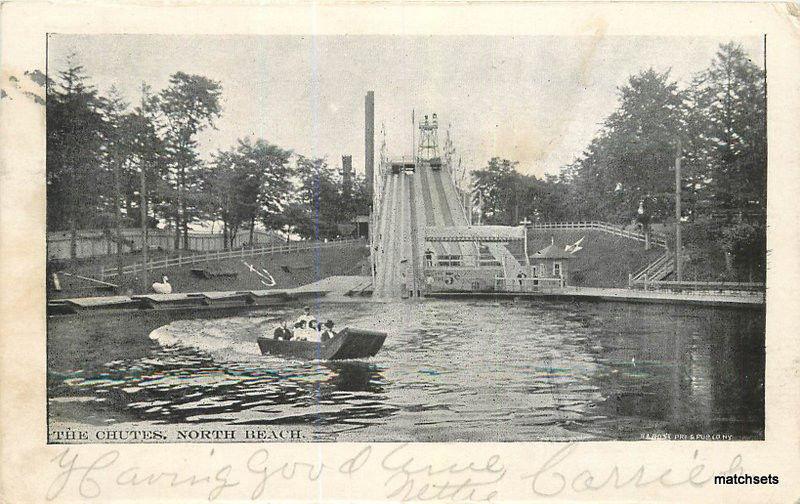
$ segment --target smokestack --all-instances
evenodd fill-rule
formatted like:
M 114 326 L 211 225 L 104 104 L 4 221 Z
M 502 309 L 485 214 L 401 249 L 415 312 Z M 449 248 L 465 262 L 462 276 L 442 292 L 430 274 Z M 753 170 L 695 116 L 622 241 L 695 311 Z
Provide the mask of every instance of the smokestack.
M 373 195 L 374 171 L 374 91 L 368 91 L 365 98 L 365 175 L 367 186 L 367 191 L 370 201 Z
M 342 173 L 343 191 L 346 196 L 350 195 L 352 184 L 352 155 L 342 155 Z

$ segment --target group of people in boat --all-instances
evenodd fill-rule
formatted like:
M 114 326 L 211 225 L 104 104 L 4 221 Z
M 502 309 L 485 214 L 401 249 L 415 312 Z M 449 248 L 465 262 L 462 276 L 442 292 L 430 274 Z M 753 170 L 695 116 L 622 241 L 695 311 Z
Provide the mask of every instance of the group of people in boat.
M 311 313 L 311 308 L 307 306 L 303 308 L 303 313 L 290 327 L 285 320 L 274 332 L 274 339 L 302 341 L 325 342 L 331 339 L 336 335 L 333 330 L 334 324 L 330 319 L 323 323 L 317 320 Z

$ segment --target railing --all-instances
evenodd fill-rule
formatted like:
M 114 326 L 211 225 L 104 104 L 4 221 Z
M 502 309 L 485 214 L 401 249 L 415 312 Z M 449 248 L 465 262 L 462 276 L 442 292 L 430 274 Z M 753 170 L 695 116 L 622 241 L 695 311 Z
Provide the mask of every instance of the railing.
M 645 234 L 626 230 L 607 222 L 599 221 L 577 221 L 575 222 L 554 222 L 534 223 L 530 225 L 530 229 L 597 229 L 614 235 L 632 239 L 643 242 L 645 242 L 646 238 Z M 660 233 L 650 232 L 650 241 L 654 244 L 666 248 L 666 237 Z
M 140 229 L 127 228 L 122 230 L 121 240 L 117 240 L 115 229 L 78 230 L 75 241 L 75 257 L 82 258 L 116 254 L 119 246 L 125 253 L 142 249 L 142 238 Z M 72 243 L 71 233 L 67 231 L 47 232 L 47 251 L 48 259 L 70 259 L 72 255 L 71 251 Z M 224 250 L 224 242 L 222 233 L 209 233 L 189 232 L 188 237 L 189 249 L 203 252 Z M 157 229 L 149 229 L 147 235 L 147 246 L 151 249 L 174 250 L 174 232 Z M 265 245 L 281 239 L 276 233 L 255 230 L 253 236 L 255 245 Z M 249 233 L 239 233 L 235 240 L 234 247 L 246 245 L 249 240 Z
M 630 285 L 643 279 L 648 278 L 658 280 L 662 280 L 674 267 L 674 261 L 671 253 L 668 251 L 651 263 L 647 265 L 636 273 L 630 276 Z
M 480 257 L 478 260 L 478 265 L 482 267 L 487 266 L 502 266 L 502 262 L 498 260 L 493 257 L 489 256 L 490 257 Z
M 511 289 L 507 288 L 506 283 L 507 278 L 501 277 L 495 277 L 495 290 L 502 292 L 548 292 L 555 291 L 564 287 L 564 278 L 543 277 L 523 278 L 513 278 Z
M 353 239 L 336 239 L 325 242 L 315 241 L 297 241 L 260 247 L 235 249 L 236 250 L 218 251 L 205 254 L 186 255 L 154 261 L 148 261 L 146 270 L 175 266 L 189 265 L 222 259 L 251 257 L 261 255 L 292 252 L 350 245 L 364 243 L 363 237 Z M 137 271 L 141 272 L 144 268 L 142 263 L 122 267 L 122 275 L 133 274 Z M 100 275 L 103 280 L 117 276 L 118 272 L 116 267 L 110 268 L 103 266 Z
M 642 286 L 645 290 L 664 291 L 682 292 L 689 291 L 696 293 L 712 295 L 739 295 L 743 293 L 752 294 L 759 294 L 765 291 L 765 283 L 743 282 L 713 282 L 691 281 L 650 281 L 645 278 L 634 282 L 634 286 Z

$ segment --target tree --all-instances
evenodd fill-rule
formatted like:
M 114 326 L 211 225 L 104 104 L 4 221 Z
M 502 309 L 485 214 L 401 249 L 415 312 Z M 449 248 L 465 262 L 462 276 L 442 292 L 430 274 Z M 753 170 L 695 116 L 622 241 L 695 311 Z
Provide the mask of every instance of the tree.
M 102 159 L 106 168 L 106 172 L 110 174 L 113 181 L 113 197 L 109 202 L 112 207 L 115 235 L 117 266 L 118 275 L 122 275 L 122 250 L 123 246 L 122 233 L 122 185 L 123 171 L 129 167 L 129 162 L 133 155 L 130 149 L 129 133 L 123 120 L 128 105 L 123 99 L 116 88 L 113 85 L 109 92 L 109 97 L 103 100 L 103 111 L 107 127 L 103 149 L 105 155 Z
M 130 171 L 131 180 L 129 183 L 131 199 L 139 198 L 139 218 L 132 213 L 128 215 L 138 227 L 142 225 L 142 218 L 147 221 L 160 215 L 166 219 L 169 215 L 165 209 L 164 201 L 170 198 L 163 193 L 169 193 L 169 187 L 165 180 L 168 174 L 168 156 L 166 144 L 162 137 L 163 127 L 158 121 L 159 107 L 159 96 L 152 94 L 150 86 L 143 82 L 140 89 L 141 95 L 139 104 L 133 111 L 122 118 L 122 127 L 125 131 L 129 144 L 128 148 L 133 157 L 135 168 Z M 153 218 L 147 217 L 152 210 Z
M 221 220 L 223 224 L 223 241 L 226 249 L 232 246 L 242 219 L 236 208 L 237 194 L 236 168 L 235 151 L 230 150 L 226 151 L 219 151 L 213 156 L 213 160 L 208 168 L 202 172 L 201 184 L 203 197 L 202 204 L 213 218 Z
M 188 250 L 188 223 L 195 215 L 190 215 L 190 211 L 196 211 L 196 202 L 190 197 L 193 189 L 197 189 L 197 181 L 196 173 L 201 164 L 196 149 L 197 145 L 196 134 L 208 127 L 214 127 L 214 120 L 221 115 L 220 97 L 222 89 L 220 83 L 202 76 L 177 72 L 170 77 L 170 85 L 161 92 L 159 101 L 161 110 L 166 123 L 166 144 L 171 160 L 171 180 L 176 192 L 173 205 L 176 234 L 176 249 L 181 245 L 179 235 L 183 232 L 183 248 Z
M 291 151 L 282 149 L 259 138 L 253 145 L 248 138 L 240 141 L 237 150 L 243 175 L 242 188 L 243 217 L 249 224 L 249 244 L 253 246 L 256 219 L 260 218 L 267 229 L 273 229 L 273 219 L 282 211 L 292 189 L 291 176 L 292 172 L 289 162 Z
M 522 218 L 527 218 L 536 221 L 550 220 L 554 221 L 572 218 L 574 210 L 570 205 L 568 183 L 566 179 L 554 176 L 546 176 L 543 180 L 531 175 L 523 175 L 517 171 L 518 162 L 492 157 L 486 168 L 472 172 L 474 188 L 481 191 L 483 203 L 482 211 L 488 224 L 518 225 Z
M 721 46 L 709 68 L 695 78 L 692 88 L 692 97 L 696 109 L 701 112 L 696 119 L 708 169 L 710 199 L 716 212 L 737 213 L 741 210 L 766 211 L 766 104 L 764 72 L 749 59 L 739 44 L 729 43 Z
M 603 122 L 603 129 L 580 160 L 581 182 L 585 184 L 584 193 L 593 193 L 592 200 L 602 199 L 600 207 L 602 218 L 620 222 L 630 222 L 643 199 L 650 202 L 649 209 L 652 218 L 662 220 L 670 215 L 674 207 L 674 174 L 671 170 L 674 161 L 678 137 L 684 133 L 686 123 L 685 94 L 669 76 L 669 72 L 659 73 L 651 69 L 630 77 L 626 84 L 619 88 L 619 107 Z
M 516 225 L 515 219 L 518 215 L 514 215 L 514 209 L 518 209 L 518 182 L 521 176 L 516 170 L 518 162 L 495 157 L 490 160 L 486 168 L 472 172 L 474 188 L 482 192 L 483 206 L 482 211 L 486 224 L 497 224 Z
M 299 230 L 307 230 L 303 222 L 297 224 L 299 234 L 313 239 L 334 238 L 339 235 L 337 224 L 343 220 L 341 201 L 341 181 L 336 171 L 329 166 L 324 158 L 310 158 L 300 155 L 296 159 L 296 172 L 300 182 L 296 189 L 298 202 L 302 204 L 307 213 L 308 221 L 307 234 Z
M 764 281 L 766 266 L 766 235 L 764 226 L 745 222 L 739 222 L 723 229 L 721 239 L 722 249 L 726 254 L 726 258 L 732 258 L 733 262 L 728 269 L 736 269 L 739 278 L 745 278 L 749 281 Z
M 682 173 L 680 186 L 683 205 L 682 218 L 688 222 L 694 235 L 705 239 L 707 244 L 693 249 L 692 255 L 709 265 L 718 263 L 713 256 L 725 251 L 728 268 L 751 277 L 763 276 L 766 196 L 766 110 L 764 73 L 737 44 L 722 44 L 708 68 L 697 75 L 688 90 L 682 90 L 664 73 L 647 70 L 631 77 L 619 90 L 620 105 L 603 123 L 602 127 L 580 158 L 561 171 L 566 187 L 565 195 L 572 200 L 582 215 L 594 215 L 607 220 L 627 223 L 642 203 L 644 214 L 639 222 L 646 228 L 651 222 L 671 221 L 674 208 L 674 173 L 671 169 L 676 152 L 676 139 L 681 138 Z
M 57 81 L 48 87 L 46 114 L 47 118 L 47 205 L 48 229 L 71 229 L 71 258 L 76 256 L 77 227 L 91 224 L 101 211 L 102 193 L 97 190 L 98 174 L 97 160 L 102 156 L 106 126 L 102 113 L 102 103 L 95 88 L 89 84 L 83 67 L 70 57 L 67 68 L 59 73 Z
M 247 138 L 239 140 L 237 146 L 228 150 L 218 152 L 209 168 L 204 171 L 202 181 L 202 192 L 204 199 L 204 205 L 210 215 L 223 222 L 223 234 L 226 247 L 232 246 L 240 228 L 247 222 L 250 233 L 249 242 L 253 244 L 253 234 L 256 220 L 260 217 L 267 223 L 271 223 L 275 216 L 281 212 L 291 190 L 291 170 L 288 163 L 291 152 L 280 148 L 260 139 L 253 143 Z
M 729 43 L 721 45 L 708 69 L 697 75 L 692 84 L 691 95 L 697 114 L 693 117 L 696 126 L 697 162 L 703 166 L 704 174 L 698 198 L 698 211 L 711 217 L 702 221 L 704 232 L 722 244 L 729 273 L 736 270 L 746 278 L 763 277 L 765 265 L 766 207 L 766 168 L 767 162 L 765 77 L 763 71 L 751 61 L 740 45 Z

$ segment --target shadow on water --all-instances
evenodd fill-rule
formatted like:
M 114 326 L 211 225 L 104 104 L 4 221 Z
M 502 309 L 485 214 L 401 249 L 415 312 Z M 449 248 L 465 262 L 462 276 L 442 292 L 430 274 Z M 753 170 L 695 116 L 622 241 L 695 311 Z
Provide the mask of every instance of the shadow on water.
M 127 422 L 150 424 L 306 425 L 323 439 L 448 441 L 455 440 L 498 440 L 639 439 L 647 435 L 727 435 L 734 439 L 764 439 L 764 311 L 611 303 L 464 302 L 430 301 L 424 303 L 356 304 L 324 304 L 325 317 L 339 321 L 338 326 L 387 329 L 389 336 L 379 355 L 365 362 L 299 362 L 261 356 L 254 338 L 286 313 L 260 314 L 216 320 L 177 321 L 154 331 L 150 338 L 126 335 L 110 324 L 89 337 L 75 333 L 68 341 L 49 341 L 48 391 L 51 420 L 103 425 Z

